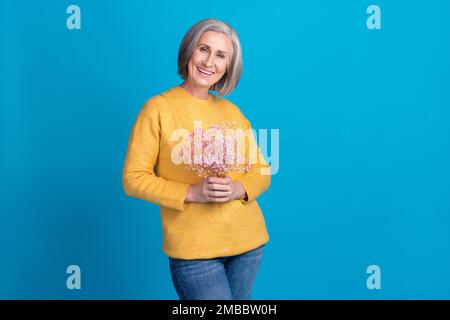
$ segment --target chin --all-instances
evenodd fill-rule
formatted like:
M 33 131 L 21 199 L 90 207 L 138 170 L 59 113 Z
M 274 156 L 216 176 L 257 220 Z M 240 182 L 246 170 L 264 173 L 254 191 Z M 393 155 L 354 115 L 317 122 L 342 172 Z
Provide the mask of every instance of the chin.
M 212 83 L 208 81 L 209 82 L 205 81 L 198 81 L 196 80 L 195 82 L 198 87 L 205 87 L 209 88 L 213 85 L 215 84 L 213 83 Z

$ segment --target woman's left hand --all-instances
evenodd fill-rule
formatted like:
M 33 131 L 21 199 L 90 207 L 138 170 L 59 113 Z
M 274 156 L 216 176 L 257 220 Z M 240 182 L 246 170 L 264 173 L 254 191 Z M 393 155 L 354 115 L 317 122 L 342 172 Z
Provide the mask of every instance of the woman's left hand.
M 239 199 L 246 198 L 247 196 L 246 192 L 242 184 L 238 181 L 234 181 L 231 177 L 228 176 L 224 178 L 225 181 L 230 188 L 231 194 L 229 197 L 230 200 L 234 200 Z

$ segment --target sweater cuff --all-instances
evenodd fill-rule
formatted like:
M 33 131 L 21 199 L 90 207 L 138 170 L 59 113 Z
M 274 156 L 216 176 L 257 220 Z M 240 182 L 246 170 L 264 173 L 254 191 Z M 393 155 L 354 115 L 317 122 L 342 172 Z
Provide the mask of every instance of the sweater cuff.
M 167 207 L 177 210 L 181 211 L 185 209 L 185 204 L 186 206 L 185 200 L 188 188 L 189 188 L 189 184 L 178 182 L 172 181 L 168 187 L 168 191 L 165 197 L 161 200 L 161 205 Z
M 247 195 L 247 200 L 246 200 L 243 198 L 239 199 L 241 202 L 245 204 L 250 202 L 256 199 L 256 190 L 254 190 L 252 186 L 253 186 L 254 183 L 251 181 L 251 177 L 249 176 L 244 175 L 242 176 L 237 178 L 236 180 L 240 182 L 242 185 Z

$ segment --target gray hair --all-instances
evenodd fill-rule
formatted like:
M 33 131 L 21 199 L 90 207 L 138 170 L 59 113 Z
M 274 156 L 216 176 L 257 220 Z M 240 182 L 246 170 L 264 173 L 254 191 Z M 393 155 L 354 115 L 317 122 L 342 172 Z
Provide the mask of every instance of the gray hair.
M 236 31 L 227 23 L 223 21 L 214 19 L 205 19 L 198 22 L 188 30 L 183 39 L 178 52 L 178 73 L 184 81 L 188 76 L 188 64 L 201 36 L 207 31 L 214 31 L 222 33 L 229 37 L 232 43 L 232 53 L 230 61 L 226 71 L 222 78 L 218 82 L 211 86 L 210 90 L 217 92 L 218 96 L 223 96 L 231 93 L 238 83 L 240 79 L 242 71 L 242 52 L 240 42 Z

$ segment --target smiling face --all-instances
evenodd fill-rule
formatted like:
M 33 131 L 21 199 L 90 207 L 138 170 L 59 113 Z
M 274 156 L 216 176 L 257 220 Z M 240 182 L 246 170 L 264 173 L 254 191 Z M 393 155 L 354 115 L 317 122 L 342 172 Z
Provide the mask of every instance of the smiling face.
M 208 90 L 213 85 L 219 81 L 225 73 L 231 57 L 232 51 L 232 42 L 225 34 L 213 31 L 206 31 L 200 38 L 196 47 L 188 63 L 188 77 L 187 81 L 191 87 L 194 87 L 198 89 Z

